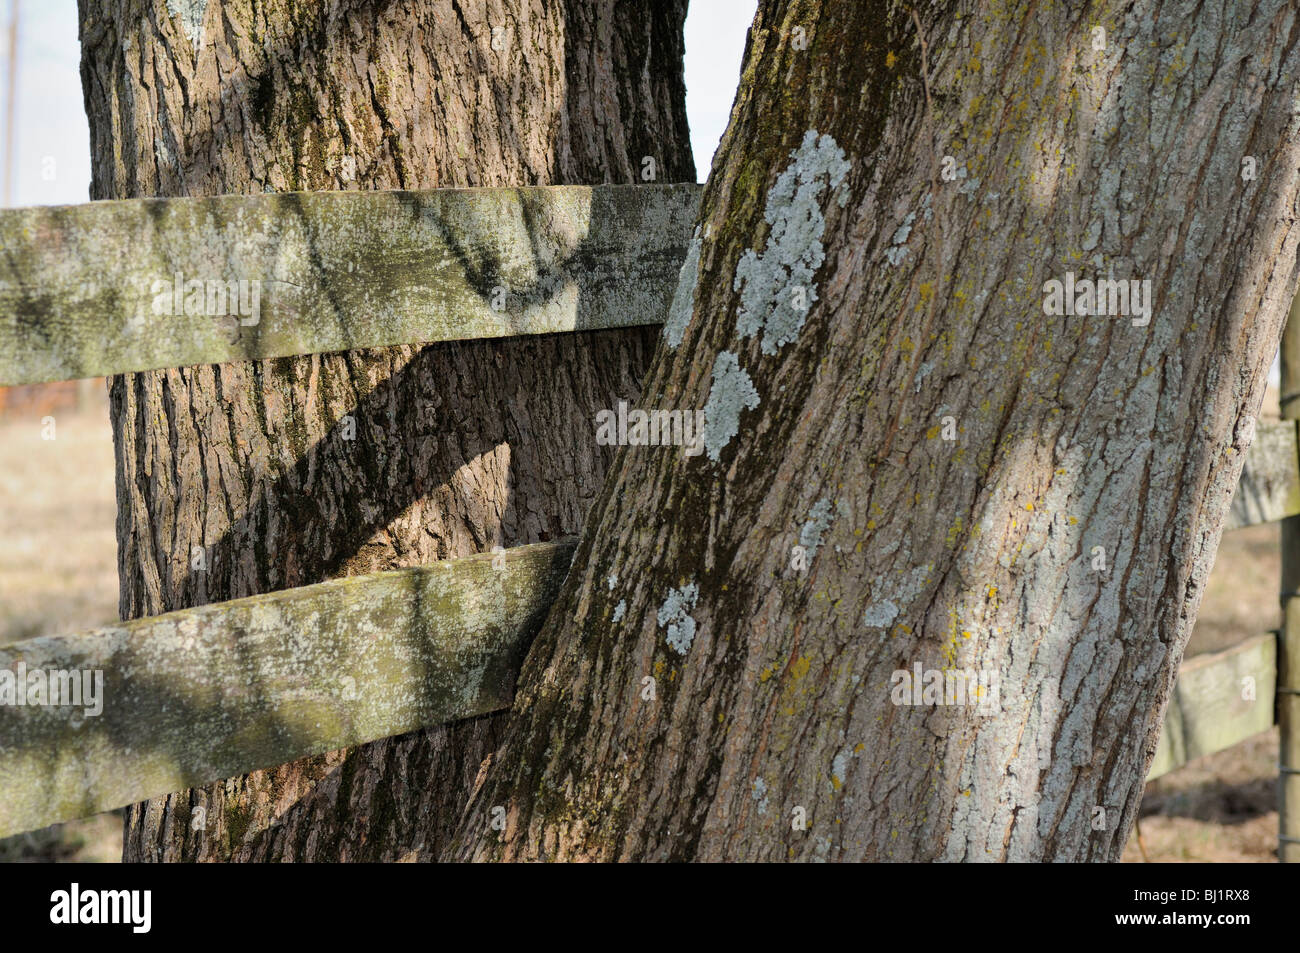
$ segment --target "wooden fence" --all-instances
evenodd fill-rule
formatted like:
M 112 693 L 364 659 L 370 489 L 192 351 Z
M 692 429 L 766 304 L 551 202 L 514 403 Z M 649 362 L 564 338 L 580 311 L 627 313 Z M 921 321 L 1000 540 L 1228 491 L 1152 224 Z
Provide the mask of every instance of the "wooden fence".
M 0 238 L 8 264 L 0 275 L 0 386 L 389 345 L 663 323 L 696 218 L 700 186 L 672 185 L 291 194 L 130 201 L 0 212 Z M 314 585 L 140 619 L 74 635 L 33 638 L 0 647 L 0 837 L 296 759 L 504 708 L 525 651 L 558 593 L 575 547 L 564 540 Z M 1279 636 L 1269 633 L 1183 664 L 1150 778 L 1267 729 L 1283 711 L 1285 783 L 1290 690 L 1279 686 Z M 1260 426 L 1233 501 L 1228 529 L 1300 516 L 1297 422 Z M 73 705 L 34 704 L 4 704 L 4 671 L 30 679 L 35 672 L 102 672 L 103 682 L 47 679 L 43 701 L 81 691 Z M 1281 855 L 1300 842 L 1284 803 Z M 1284 397 L 1295 391 L 1284 359 Z M 228 278 L 259 276 L 253 289 Z

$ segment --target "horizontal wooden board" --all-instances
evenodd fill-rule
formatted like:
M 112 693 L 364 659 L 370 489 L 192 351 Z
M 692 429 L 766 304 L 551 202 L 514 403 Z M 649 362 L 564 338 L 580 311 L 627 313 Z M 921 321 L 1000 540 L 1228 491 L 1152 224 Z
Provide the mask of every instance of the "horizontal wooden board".
M 694 225 L 701 186 L 681 185 L 451 189 L 417 192 L 331 192 L 112 201 L 0 212 L 0 386 L 91 377 L 134 371 L 416 343 L 655 324 L 664 321 Z
M 1255 437 L 1248 451 L 1224 528 L 1228 530 L 1275 521 L 1300 513 L 1300 455 L 1297 451 L 1296 425 L 1294 421 L 1258 424 Z
M 1179 672 L 1173 695 L 1167 710 L 1158 748 L 1146 780 L 1151 780 L 1177 768 L 1196 758 L 1224 750 L 1274 725 L 1274 705 L 1277 671 L 1277 638 L 1273 632 L 1247 640 L 1223 652 L 1202 654 L 1185 660 Z
M 410 569 L 350 578 L 166 614 L 69 636 L 35 638 L 0 647 L 0 838 L 310 755 L 508 707 L 522 657 L 556 596 L 572 560 L 574 542 L 538 544 Z M 102 673 L 101 712 L 90 715 L 88 694 L 76 705 L 50 706 L 51 694 L 36 696 L 33 672 Z M 25 670 L 27 700 L 48 703 L 19 705 L 5 695 L 6 670 L 11 691 Z

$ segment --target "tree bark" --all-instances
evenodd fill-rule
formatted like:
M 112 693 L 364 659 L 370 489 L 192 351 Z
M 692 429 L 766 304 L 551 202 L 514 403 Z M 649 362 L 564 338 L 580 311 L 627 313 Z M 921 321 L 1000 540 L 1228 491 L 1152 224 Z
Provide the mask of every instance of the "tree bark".
M 750 34 L 740 93 L 704 198 L 697 276 L 689 263 L 640 407 L 707 410 L 705 455 L 646 445 L 622 448 L 589 520 L 567 584 L 524 665 L 510 726 L 445 856 L 484 859 L 1118 860 L 1134 819 L 1165 707 L 1213 557 L 1296 278 L 1300 65 L 1298 13 L 1285 0 L 1146 0 L 1073 4 L 763 0 Z M 1074 277 L 1150 281 L 1152 315 L 1053 314 L 1050 284 Z M 943 674 L 944 704 L 900 692 L 916 666 Z M 998 675 L 973 702 L 953 705 L 958 670 Z
M 282 4 L 80 0 L 83 82 L 92 143 L 94 198 L 370 188 L 394 189 L 641 181 L 644 156 L 655 157 L 659 181 L 695 181 L 685 114 L 682 61 L 685 0 L 647 6 L 619 0 L 429 0 Z M 127 375 L 110 382 L 117 469 L 120 611 L 124 619 L 351 575 L 578 534 L 612 454 L 590 440 L 593 414 L 637 394 L 654 343 L 652 331 L 636 330 L 364 351 Z M 124 858 L 130 860 L 394 860 L 436 856 L 506 718 L 500 714 L 330 754 L 138 805 L 127 814 Z

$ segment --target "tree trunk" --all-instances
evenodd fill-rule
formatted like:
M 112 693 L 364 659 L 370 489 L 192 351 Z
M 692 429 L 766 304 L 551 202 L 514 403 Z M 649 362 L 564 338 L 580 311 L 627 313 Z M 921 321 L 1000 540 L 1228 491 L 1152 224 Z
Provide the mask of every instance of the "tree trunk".
M 694 181 L 685 114 L 682 63 L 685 0 L 651 6 L 610 0 L 429 0 L 282 4 L 80 0 L 83 85 L 92 135 L 93 198 L 367 188 L 403 189 L 640 181 L 643 156 L 655 157 L 659 181 Z M 110 383 L 117 469 L 120 611 L 124 619 L 294 586 L 578 534 L 612 456 L 590 438 L 595 410 L 636 395 L 654 344 L 653 332 L 634 330 L 375 350 L 127 375 Z M 498 715 L 337 752 L 138 805 L 128 813 L 124 856 L 130 860 L 388 860 L 436 856 L 505 717 Z
M 503 859 L 1118 860 L 1135 816 L 1163 712 L 1202 593 L 1296 278 L 1300 68 L 1298 13 L 1286 0 L 1145 0 L 1075 5 L 1014 0 L 1006 4 L 763 0 L 750 36 L 740 95 L 704 198 L 697 275 L 690 262 L 640 407 L 707 410 L 704 455 L 645 445 L 622 448 L 588 523 L 567 584 L 524 665 L 511 724 L 445 856 Z M 1097 314 L 1057 309 L 1055 281 L 1109 278 L 1150 281 L 1152 312 Z

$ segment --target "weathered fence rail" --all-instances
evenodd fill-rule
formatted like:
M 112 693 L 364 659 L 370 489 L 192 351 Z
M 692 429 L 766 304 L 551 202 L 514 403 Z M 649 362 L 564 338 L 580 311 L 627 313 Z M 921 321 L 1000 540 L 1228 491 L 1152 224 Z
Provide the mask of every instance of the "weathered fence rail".
M 1275 724 L 1275 689 L 1277 674 L 1277 638 L 1275 633 L 1267 633 L 1246 640 L 1222 652 L 1203 654 L 1187 659 L 1181 668 L 1165 717 L 1158 748 L 1148 774 L 1149 781 L 1175 769 L 1196 758 L 1229 748 Z
M 0 212 L 0 386 L 173 367 L 392 345 L 663 323 L 700 202 L 698 185 L 290 194 L 92 203 L 85 206 Z M 198 607 L 73 635 L 36 638 L 0 647 L 0 702 L 5 672 L 103 672 L 103 711 L 89 716 L 82 705 L 0 704 L 0 837 L 311 755 L 508 706 L 524 651 L 558 593 L 575 549 L 572 542 L 542 544 Z M 1273 725 L 1279 665 L 1278 637 L 1271 632 L 1219 653 L 1188 659 L 1181 670 L 1149 778 L 1234 744 Z M 1296 420 L 1259 426 L 1225 525 L 1230 529 L 1300 516 L 1300 463 Z
M 1300 513 L 1300 470 L 1296 421 L 1282 421 L 1259 424 L 1243 468 L 1224 527 L 1225 531 L 1263 523 L 1274 522 Z
M 0 837 L 316 754 L 508 707 L 524 652 L 559 591 L 572 559 L 574 542 L 537 544 L 401 570 L 348 578 L 146 618 L 68 636 L 38 637 L 0 647 L 0 672 L 41 673 L 41 704 L 6 705 L 0 732 Z M 98 691 L 92 675 L 75 685 L 45 673 L 103 673 Z M 76 704 L 48 704 L 54 691 L 68 701 L 74 688 Z
M 666 185 L 281 194 L 116 201 L 0 212 L 0 386 L 90 377 L 133 371 L 405 344 L 653 324 L 663 322 L 696 217 L 700 185 Z

